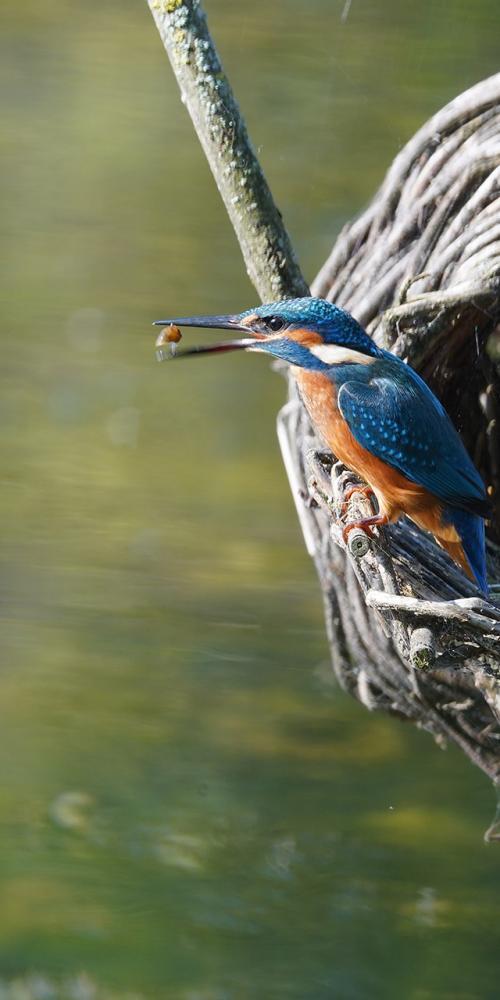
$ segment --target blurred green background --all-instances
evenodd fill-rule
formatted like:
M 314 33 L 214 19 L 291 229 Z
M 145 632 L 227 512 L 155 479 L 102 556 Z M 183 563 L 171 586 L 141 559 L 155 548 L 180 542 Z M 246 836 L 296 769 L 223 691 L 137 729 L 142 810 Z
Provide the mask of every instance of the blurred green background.
M 1 379 L 2 653 L 0 676 L 0 996 L 3 1000 L 136 998 L 179 1000 L 482 999 L 499 997 L 500 852 L 481 841 L 495 805 L 488 782 L 453 749 L 442 754 L 425 735 L 383 717 L 372 717 L 335 688 L 329 666 L 318 585 L 304 550 L 275 440 L 274 418 L 285 387 L 263 358 L 234 356 L 171 367 L 155 363 L 151 321 L 163 314 L 231 311 L 252 305 L 256 299 L 145 2 L 3 0 L 0 69 L 2 103 L 2 352 Z M 367 202 L 399 148 L 432 112 L 498 66 L 498 0 L 442 0 L 406 5 L 392 0 L 205 1 L 211 27 L 307 277 L 315 275 L 341 225 Z

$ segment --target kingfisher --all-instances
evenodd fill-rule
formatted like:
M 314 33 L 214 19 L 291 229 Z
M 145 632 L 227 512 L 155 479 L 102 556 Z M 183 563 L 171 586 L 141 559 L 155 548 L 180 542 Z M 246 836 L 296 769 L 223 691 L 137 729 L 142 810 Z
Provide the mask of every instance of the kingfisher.
M 177 351 L 175 357 L 242 350 L 264 352 L 288 363 L 316 432 L 337 458 L 366 484 L 363 491 L 375 497 L 377 509 L 373 516 L 347 524 L 345 530 L 359 527 L 370 532 L 373 526 L 384 525 L 406 515 L 421 528 L 427 530 L 486 596 L 487 590 L 484 519 L 489 516 L 489 505 L 484 485 L 444 407 L 416 371 L 396 355 L 377 346 L 354 317 L 341 308 L 322 299 L 307 297 L 272 302 L 234 315 L 196 316 L 156 321 L 156 325 L 242 331 L 246 336 L 214 344 L 197 346 Z

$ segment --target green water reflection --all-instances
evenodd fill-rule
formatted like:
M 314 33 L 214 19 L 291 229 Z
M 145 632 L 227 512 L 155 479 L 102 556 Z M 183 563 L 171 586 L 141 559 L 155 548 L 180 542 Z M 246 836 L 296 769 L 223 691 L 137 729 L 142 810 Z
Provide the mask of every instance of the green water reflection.
M 2 136 L 2 526 L 1 813 L 0 998 L 151 998 L 197 1000 L 498 997 L 499 852 L 480 842 L 494 805 L 487 783 L 456 752 L 439 753 L 426 738 L 391 720 L 370 716 L 334 688 L 328 664 L 319 592 L 301 541 L 275 443 L 274 420 L 284 387 L 262 359 L 237 357 L 171 368 L 155 365 L 150 321 L 164 312 L 237 310 L 254 300 L 209 173 L 198 148 L 144 3 L 4 1 L 0 82 L 5 101 Z M 497 0 L 455 0 L 416 5 L 353 0 L 344 24 L 345 3 L 324 0 L 241 3 L 207 0 L 213 29 L 308 276 L 319 267 L 337 228 L 365 203 L 397 149 L 424 118 L 461 89 L 497 68 Z

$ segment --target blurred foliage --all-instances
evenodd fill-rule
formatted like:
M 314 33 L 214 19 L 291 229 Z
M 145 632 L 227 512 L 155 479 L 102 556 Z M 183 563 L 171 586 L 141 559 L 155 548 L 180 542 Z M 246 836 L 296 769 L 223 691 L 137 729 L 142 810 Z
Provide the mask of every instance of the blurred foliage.
M 240 358 L 156 366 L 150 321 L 162 314 L 245 308 L 255 298 L 145 4 L 90 0 L 86 4 L 3 0 L 0 75 L 2 98 L 2 347 L 1 396 L 3 550 L 1 560 L 3 656 L 0 676 L 1 772 L 0 998 L 161 998 L 189 1000 L 376 998 L 483 998 L 497 996 L 500 965 L 497 939 L 499 874 L 497 854 L 479 840 L 493 806 L 485 782 L 454 752 L 440 754 L 426 738 L 388 719 L 370 716 L 334 689 L 328 664 L 319 592 L 302 544 L 275 442 L 274 421 L 284 387 L 261 358 Z M 344 23 L 345 0 L 284 0 L 246 5 L 206 0 L 212 28 L 307 275 L 318 269 L 339 226 L 369 198 L 396 151 L 428 114 L 497 65 L 497 0 L 450 0 L 417 5 L 353 0 Z

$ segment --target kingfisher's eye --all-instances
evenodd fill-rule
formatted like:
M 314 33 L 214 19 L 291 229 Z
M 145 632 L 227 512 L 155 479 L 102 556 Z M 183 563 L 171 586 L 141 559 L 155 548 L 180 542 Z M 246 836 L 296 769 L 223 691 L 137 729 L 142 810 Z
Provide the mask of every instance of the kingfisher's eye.
M 285 321 L 281 317 L 276 316 L 266 319 L 266 327 L 273 332 L 278 332 L 282 330 L 285 326 Z

